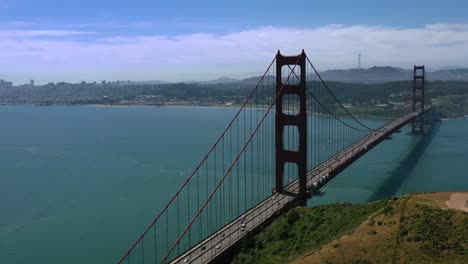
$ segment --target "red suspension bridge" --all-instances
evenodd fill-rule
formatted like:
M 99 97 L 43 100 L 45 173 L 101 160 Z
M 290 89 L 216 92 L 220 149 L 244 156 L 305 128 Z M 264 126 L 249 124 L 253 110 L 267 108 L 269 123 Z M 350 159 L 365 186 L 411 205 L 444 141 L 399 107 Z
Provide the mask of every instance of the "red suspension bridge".
M 278 53 L 234 117 L 199 164 L 167 204 L 117 263 L 208 263 L 224 255 L 248 233 L 256 230 L 269 222 L 282 212 L 294 206 L 304 206 L 309 198 L 341 171 L 382 141 L 408 123 L 412 123 L 412 134 L 423 134 L 425 127 L 425 115 L 432 106 L 425 106 L 425 77 L 424 66 L 415 66 L 412 87 L 412 96 L 407 90 L 408 103 L 399 105 L 402 116 L 373 128 L 356 118 L 337 98 L 316 70 L 304 51 L 298 56 L 284 56 Z

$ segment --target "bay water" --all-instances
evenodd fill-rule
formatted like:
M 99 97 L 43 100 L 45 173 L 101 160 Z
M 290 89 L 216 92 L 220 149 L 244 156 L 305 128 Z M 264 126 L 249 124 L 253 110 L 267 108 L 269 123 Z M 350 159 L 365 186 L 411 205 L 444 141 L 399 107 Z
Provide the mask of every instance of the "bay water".
M 237 111 L 233 108 L 173 107 L 154 108 L 150 107 L 46 106 L 0 106 L 0 263 L 115 263 L 167 202 L 202 158 Z M 463 165 L 468 159 L 468 120 L 449 120 L 434 124 L 431 135 L 421 136 L 410 136 L 403 133 L 396 133 L 358 160 L 324 187 L 325 195 L 311 198 L 309 205 L 315 205 L 343 201 L 354 203 L 362 203 L 391 196 L 423 191 L 455 191 L 468 189 L 468 174 Z

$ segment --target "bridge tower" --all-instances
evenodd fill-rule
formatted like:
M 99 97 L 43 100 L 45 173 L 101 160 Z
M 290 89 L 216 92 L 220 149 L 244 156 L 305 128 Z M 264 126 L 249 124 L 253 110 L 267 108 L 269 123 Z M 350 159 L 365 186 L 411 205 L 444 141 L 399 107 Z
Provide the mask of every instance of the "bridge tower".
M 424 101 L 425 79 L 425 66 L 423 65 L 418 66 L 414 65 L 413 84 L 413 98 L 412 109 L 414 113 L 419 110 L 423 113 L 424 111 Z M 421 114 L 413 119 L 411 134 L 424 134 L 424 115 L 425 114 Z
M 305 205 L 308 196 L 307 187 L 307 124 L 306 101 L 306 55 L 303 49 L 302 53 L 296 56 L 284 56 L 278 51 L 276 58 L 276 95 L 277 93 L 275 120 L 275 144 L 276 166 L 276 192 L 280 193 L 284 191 L 283 183 L 285 164 L 290 163 L 296 164 L 298 168 L 299 184 L 299 203 Z M 286 126 L 293 126 L 297 127 L 299 135 L 299 145 L 297 150 L 286 150 L 284 147 L 284 132 Z M 299 99 L 299 112 L 294 115 L 283 112 L 283 103 L 286 95 L 296 95 Z M 300 68 L 300 76 L 293 73 L 299 80 L 299 84 L 283 84 L 283 80 L 282 70 L 283 66 L 289 66 L 290 71 L 295 66 Z

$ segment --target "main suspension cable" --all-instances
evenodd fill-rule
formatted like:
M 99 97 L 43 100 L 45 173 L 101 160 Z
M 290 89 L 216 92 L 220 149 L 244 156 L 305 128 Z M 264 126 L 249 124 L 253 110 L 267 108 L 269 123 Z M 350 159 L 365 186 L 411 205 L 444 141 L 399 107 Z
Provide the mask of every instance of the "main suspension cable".
M 347 114 L 354 120 L 362 126 L 366 128 L 368 130 L 375 131 L 379 131 L 379 129 L 375 129 L 367 126 L 357 119 L 354 115 L 350 113 L 338 99 L 328 86 L 327 84 L 322 78 L 311 62 L 307 56 L 306 58 L 307 60 L 310 65 L 314 71 L 316 75 L 317 75 L 321 82 L 328 91 L 330 94 L 334 99 Z
M 332 116 L 337 120 L 346 126 L 350 128 L 359 131 L 366 132 L 370 131 L 367 129 L 360 129 L 355 127 L 348 124 L 347 124 L 337 116 L 333 113 L 319 101 L 317 97 L 315 97 L 311 91 L 307 88 L 306 89 L 306 90 L 317 102 L 320 106 L 324 109 Z

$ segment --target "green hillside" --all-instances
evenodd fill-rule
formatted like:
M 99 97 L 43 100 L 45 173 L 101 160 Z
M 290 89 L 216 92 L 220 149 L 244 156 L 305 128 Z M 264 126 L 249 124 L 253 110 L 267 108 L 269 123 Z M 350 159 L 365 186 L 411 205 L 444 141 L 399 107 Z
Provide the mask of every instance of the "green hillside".
M 442 200 L 422 195 L 412 195 L 399 198 L 388 199 L 362 205 L 335 204 L 310 208 L 295 208 L 275 221 L 263 231 L 255 236 L 247 236 L 242 243 L 240 251 L 231 263 L 338 263 L 468 263 L 468 213 L 448 208 Z

